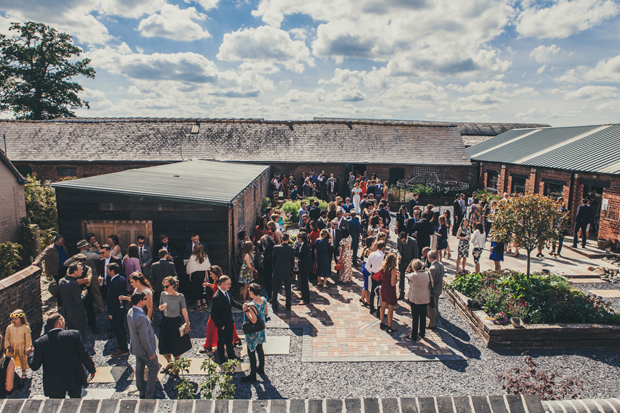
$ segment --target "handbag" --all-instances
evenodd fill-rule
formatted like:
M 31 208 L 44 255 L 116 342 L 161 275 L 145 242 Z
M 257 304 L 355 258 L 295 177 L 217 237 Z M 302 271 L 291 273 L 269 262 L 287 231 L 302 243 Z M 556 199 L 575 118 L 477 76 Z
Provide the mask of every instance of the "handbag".
M 372 275 L 372 279 L 379 282 L 382 282 L 383 278 L 383 274 L 382 270 L 379 270 L 379 271 Z
M 185 330 L 187 326 L 187 324 L 185 323 L 181 325 L 178 330 L 179 330 L 180 336 L 181 337 L 183 337 L 186 333 L 185 334 Z
M 429 279 L 429 286 L 430 300 L 429 304 L 428 304 L 430 308 L 435 308 L 436 303 L 434 301 L 432 293 L 432 289 L 431 284 L 432 286 L 432 281 L 430 273 L 428 273 Z
M 256 322 L 252 323 L 249 319 L 243 323 L 242 327 L 244 334 L 251 334 L 259 332 L 265 330 L 265 323 L 263 319 L 259 316 L 255 306 L 252 306 L 247 309 L 251 309 L 254 313 L 256 317 Z
M 335 264 L 334 269 L 337 271 L 343 271 L 344 269 L 344 264 L 343 264 L 339 262 Z

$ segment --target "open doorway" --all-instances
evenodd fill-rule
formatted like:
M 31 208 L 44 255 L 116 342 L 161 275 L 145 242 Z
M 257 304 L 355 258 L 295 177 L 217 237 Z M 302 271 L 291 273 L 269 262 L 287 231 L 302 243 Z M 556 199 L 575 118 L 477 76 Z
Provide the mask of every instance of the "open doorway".
M 588 234 L 588 239 L 592 239 L 594 240 L 598 239 L 598 232 L 600 220 L 602 201 L 602 196 L 604 188 L 605 187 L 592 185 L 584 184 L 583 189 L 583 197 L 590 199 L 591 203 L 589 204 L 594 211 L 594 220 L 590 227 Z

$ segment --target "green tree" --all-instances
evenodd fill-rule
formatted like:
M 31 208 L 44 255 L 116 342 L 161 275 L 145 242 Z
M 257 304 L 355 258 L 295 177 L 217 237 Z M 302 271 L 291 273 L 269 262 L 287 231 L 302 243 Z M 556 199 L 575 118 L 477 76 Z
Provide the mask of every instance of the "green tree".
M 508 243 L 514 240 L 520 248 L 524 248 L 527 252 L 527 269 L 526 273 L 529 279 L 530 271 L 530 252 L 537 248 L 551 245 L 560 235 L 568 224 L 568 212 L 563 214 L 560 210 L 561 205 L 551 199 L 538 195 L 521 195 L 516 197 L 500 201 L 493 217 L 493 225 L 489 235 L 493 240 Z
M 2 89 L 0 93 L 0 110 L 12 110 L 17 118 L 39 120 L 76 116 L 72 110 L 84 107 L 89 108 L 89 103 L 79 98 L 78 93 L 84 90 L 82 86 L 72 80 L 75 76 L 82 75 L 88 78 L 95 78 L 95 70 L 88 66 L 91 59 L 73 60 L 82 53 L 82 49 L 74 45 L 71 36 L 65 33 L 61 33 L 42 23 L 29 22 L 22 24 L 13 22 L 9 30 L 19 32 L 12 39 L 0 34 L 0 85 Z

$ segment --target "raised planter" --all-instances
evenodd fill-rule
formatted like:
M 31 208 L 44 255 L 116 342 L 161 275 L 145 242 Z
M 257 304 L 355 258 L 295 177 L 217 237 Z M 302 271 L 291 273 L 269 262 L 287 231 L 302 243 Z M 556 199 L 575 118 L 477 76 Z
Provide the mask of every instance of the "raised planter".
M 483 311 L 470 309 L 467 305 L 469 298 L 455 290 L 445 289 L 444 291 L 449 299 L 484 343 L 488 347 L 505 347 L 526 349 L 533 348 L 576 347 L 620 346 L 620 326 L 615 326 L 595 324 L 527 324 L 522 328 L 516 328 L 511 325 L 496 325 L 486 318 L 490 317 Z

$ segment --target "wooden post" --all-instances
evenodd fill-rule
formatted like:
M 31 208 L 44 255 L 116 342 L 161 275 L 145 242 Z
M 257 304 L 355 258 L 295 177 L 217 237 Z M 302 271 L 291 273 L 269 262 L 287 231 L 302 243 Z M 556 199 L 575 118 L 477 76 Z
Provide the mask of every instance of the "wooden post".
M 33 229 L 34 233 L 34 244 L 35 256 L 38 256 L 41 252 L 41 247 L 40 230 L 39 226 L 36 224 L 32 224 L 29 226 Z

